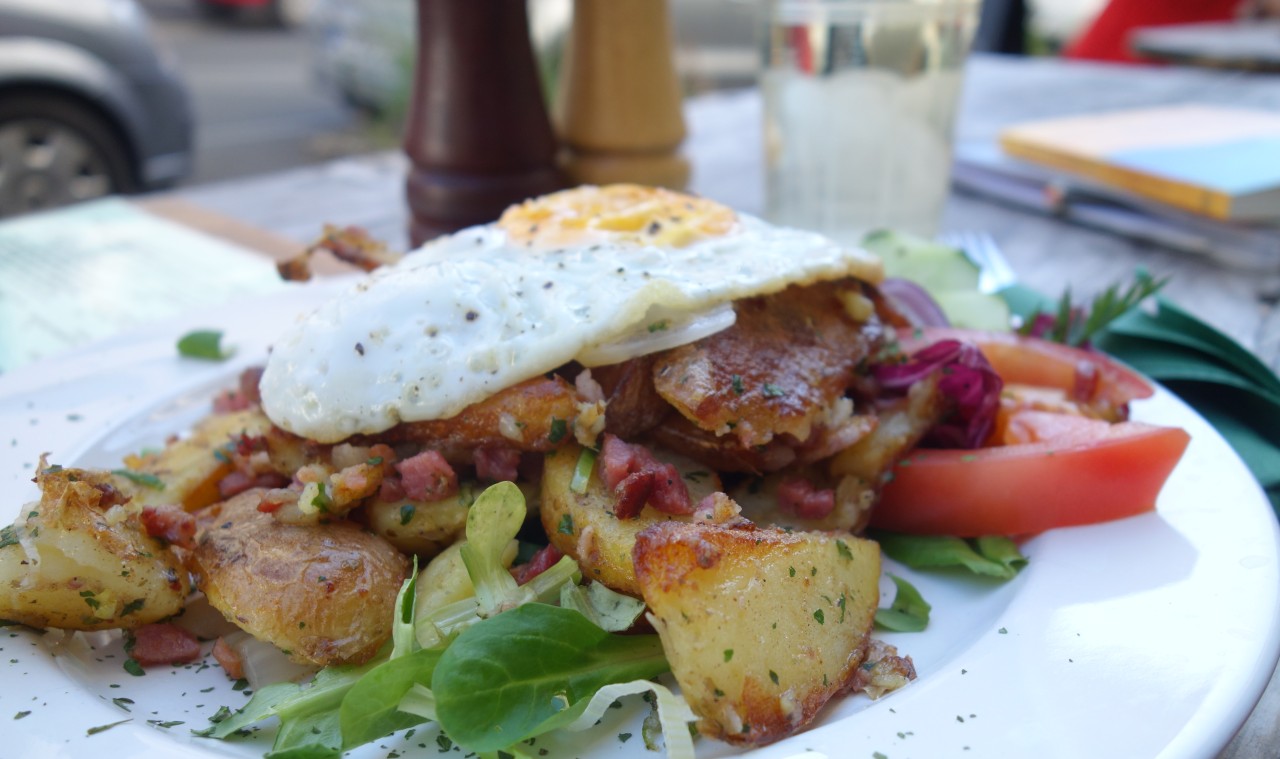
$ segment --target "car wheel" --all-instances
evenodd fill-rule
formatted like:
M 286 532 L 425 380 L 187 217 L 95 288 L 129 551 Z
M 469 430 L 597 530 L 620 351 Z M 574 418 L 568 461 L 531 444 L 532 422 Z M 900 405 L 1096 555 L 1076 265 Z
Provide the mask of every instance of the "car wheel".
M 89 108 L 62 97 L 33 95 L 5 96 L 0 103 L 0 217 L 53 207 L 136 189 L 128 152 L 112 125 Z

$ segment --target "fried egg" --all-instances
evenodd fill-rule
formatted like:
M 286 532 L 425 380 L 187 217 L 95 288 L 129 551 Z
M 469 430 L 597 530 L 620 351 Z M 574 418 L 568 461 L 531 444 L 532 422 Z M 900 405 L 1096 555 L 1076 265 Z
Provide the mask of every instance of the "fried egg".
M 733 324 L 733 300 L 781 291 L 789 286 L 847 277 L 878 283 L 883 276 L 879 259 L 859 249 L 845 247 L 817 234 L 774 226 L 711 201 L 665 190 L 629 185 L 569 189 L 513 206 L 494 224 L 470 228 L 422 246 L 393 266 L 379 270 L 299 322 L 274 344 L 261 383 L 263 407 L 272 421 L 287 431 L 328 444 L 359 433 L 375 434 L 403 422 L 445 419 L 511 385 L 576 361 L 588 366 L 607 364 L 701 339 Z

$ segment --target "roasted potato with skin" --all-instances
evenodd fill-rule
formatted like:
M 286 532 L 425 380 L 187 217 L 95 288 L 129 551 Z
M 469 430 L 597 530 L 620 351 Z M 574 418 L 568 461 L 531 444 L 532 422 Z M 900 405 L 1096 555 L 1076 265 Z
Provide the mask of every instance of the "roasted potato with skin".
M 668 522 L 649 526 L 637 535 L 633 553 L 637 579 L 674 675 L 693 710 L 701 717 L 699 732 L 734 744 L 759 745 L 781 739 L 806 725 L 832 696 L 859 683 L 859 666 L 863 663 L 878 601 L 879 551 L 877 544 L 850 536 Z
M 0 617 L 35 627 L 52 627 L 77 630 L 132 629 L 179 613 L 190 590 L 189 575 L 179 559 L 162 542 L 147 535 L 136 510 L 113 485 L 113 477 L 106 472 L 43 466 L 36 478 L 41 490 L 41 500 L 27 505 L 16 523 L 0 531 Z
M 192 569 L 210 604 L 243 630 L 286 651 L 297 661 L 328 665 L 364 662 L 371 658 L 390 635 L 395 598 L 410 566 L 408 560 L 386 541 L 354 523 L 341 521 L 311 526 L 283 524 L 257 509 L 263 492 L 255 488 L 197 513 L 200 526 L 191 558 Z
M 575 493 L 570 487 L 582 448 L 572 443 L 546 457 L 543 473 L 540 516 L 542 524 L 551 542 L 563 553 L 578 561 L 584 577 L 601 582 L 613 590 L 638 597 L 641 591 L 636 582 L 631 555 L 636 535 L 651 524 L 667 521 L 689 521 L 694 517 L 668 515 L 646 505 L 635 519 L 619 520 L 613 513 L 615 496 L 606 488 L 595 467 L 583 493 Z M 718 476 L 705 467 L 681 456 L 659 452 L 659 458 L 675 464 L 687 486 L 692 500 L 696 504 L 707 495 L 722 489 Z
M 132 503 L 136 506 L 170 504 L 180 504 L 188 511 L 194 511 L 220 500 L 218 482 L 233 470 L 227 455 L 219 453 L 235 437 L 244 434 L 255 436 L 266 434 L 273 425 L 259 409 L 250 409 L 237 412 L 206 417 L 193 430 L 190 436 L 168 444 L 160 452 L 126 457 L 125 464 L 128 469 L 155 478 L 162 487 L 152 487 L 118 479 L 117 484 L 133 496 Z
M 400 551 L 428 558 L 437 554 L 460 538 L 465 530 L 468 509 L 478 494 L 477 488 L 469 484 L 463 484 L 456 495 L 434 501 L 419 501 L 404 499 L 391 502 L 377 501 L 368 506 L 365 513 L 370 530 L 384 538 Z

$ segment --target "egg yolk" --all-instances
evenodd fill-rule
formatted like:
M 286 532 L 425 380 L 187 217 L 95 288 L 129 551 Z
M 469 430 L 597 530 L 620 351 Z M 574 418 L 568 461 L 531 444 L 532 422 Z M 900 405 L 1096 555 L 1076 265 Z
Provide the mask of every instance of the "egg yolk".
M 535 248 L 554 248 L 585 245 L 595 242 L 624 243 L 672 248 L 685 246 L 702 239 L 725 236 L 735 230 L 738 220 L 734 210 L 716 202 L 669 190 L 630 184 L 616 184 L 604 186 L 584 186 L 532 199 L 507 209 L 497 223 L 513 243 Z

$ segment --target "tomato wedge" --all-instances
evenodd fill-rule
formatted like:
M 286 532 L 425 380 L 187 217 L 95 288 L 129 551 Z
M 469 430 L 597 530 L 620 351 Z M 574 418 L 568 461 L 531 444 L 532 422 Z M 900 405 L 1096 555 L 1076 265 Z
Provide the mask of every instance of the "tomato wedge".
M 1182 455 L 1191 437 L 1183 430 L 1134 422 L 1115 423 L 1038 411 L 1020 411 L 1012 419 L 1009 427 L 1033 442 L 972 450 L 917 450 L 894 467 L 894 475 L 872 515 L 872 526 L 900 532 L 964 536 L 1033 534 L 1050 529 L 1124 518 L 1153 509 L 1160 489 Z
M 903 351 L 909 353 L 940 340 L 953 339 L 974 343 L 1005 382 L 1062 389 L 1073 400 L 1116 410 L 1122 416 L 1123 406 L 1132 400 L 1150 397 L 1154 392 L 1153 386 L 1138 373 L 1103 354 L 1014 333 L 979 331 L 954 328 L 926 328 L 915 330 L 900 330 L 899 341 Z

